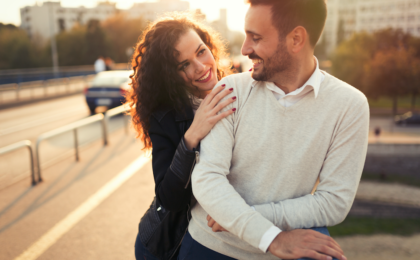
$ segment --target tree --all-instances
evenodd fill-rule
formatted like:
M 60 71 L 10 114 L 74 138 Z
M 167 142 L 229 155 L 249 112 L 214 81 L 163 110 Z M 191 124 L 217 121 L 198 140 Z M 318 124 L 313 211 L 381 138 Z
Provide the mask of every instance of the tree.
M 108 55 L 117 62 L 127 62 L 132 57 L 127 57 L 127 48 L 134 48 L 139 37 L 146 26 L 146 21 L 141 18 L 132 19 L 128 19 L 122 14 L 118 14 L 106 20 L 102 23 L 102 27 L 106 35 L 106 41 L 108 50 L 107 55 Z
M 62 32 L 56 36 L 57 47 L 61 67 L 62 66 L 86 65 L 93 63 L 88 58 L 87 51 L 88 53 L 88 45 L 86 37 L 86 27 L 77 25 L 69 31 Z
M 373 97 L 386 96 L 392 98 L 393 102 L 393 115 L 397 115 L 397 104 L 398 96 L 409 93 L 409 87 L 412 82 L 412 70 L 411 66 L 414 61 L 412 57 L 413 55 L 412 51 L 402 48 L 398 49 L 392 49 L 385 51 L 378 51 L 373 59 L 365 65 L 366 82 L 369 87 L 366 93 Z
M 373 36 L 365 32 L 355 34 L 348 40 L 341 43 L 332 55 L 332 74 L 353 86 L 363 91 L 365 87 L 363 79 L 365 77 L 364 64 L 368 63 L 371 59 L 375 49 L 375 41 Z
M 18 28 L 15 28 L 11 26 L 1 26 L 0 31 L 0 69 L 32 68 L 33 67 L 42 66 L 43 57 L 43 48 L 31 41 L 26 32 Z
M 86 58 L 88 63 L 92 63 L 93 64 L 98 57 L 107 55 L 106 36 L 104 30 L 101 28 L 100 23 L 98 20 L 89 20 L 87 27 L 86 37 L 87 49 Z
M 413 113 L 415 109 L 416 99 L 417 95 L 420 94 L 420 59 L 417 57 L 412 56 L 411 59 L 412 60 L 410 66 L 410 83 L 408 87 L 408 90 L 411 95 L 411 110 Z

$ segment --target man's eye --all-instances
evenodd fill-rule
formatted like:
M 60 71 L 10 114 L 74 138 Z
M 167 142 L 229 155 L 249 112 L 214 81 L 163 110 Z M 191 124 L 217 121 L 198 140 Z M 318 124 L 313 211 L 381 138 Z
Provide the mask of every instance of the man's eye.
M 262 39 L 260 38 L 255 38 L 251 39 L 255 42 L 257 42 Z

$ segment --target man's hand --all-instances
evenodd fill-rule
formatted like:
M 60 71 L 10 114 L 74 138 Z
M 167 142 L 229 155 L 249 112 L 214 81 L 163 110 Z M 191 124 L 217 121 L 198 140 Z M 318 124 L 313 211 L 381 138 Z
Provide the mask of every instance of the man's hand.
M 213 232 L 220 232 L 224 231 L 228 232 L 228 231 L 219 225 L 216 221 L 212 219 L 210 215 L 207 215 L 208 226 L 211 227 Z
M 296 259 L 304 257 L 319 260 L 330 260 L 334 257 L 340 260 L 348 260 L 343 254 L 343 251 L 335 240 L 328 236 L 313 230 L 295 229 L 297 230 L 286 231 L 282 231 L 272 242 L 268 249 L 272 254 L 282 259 Z

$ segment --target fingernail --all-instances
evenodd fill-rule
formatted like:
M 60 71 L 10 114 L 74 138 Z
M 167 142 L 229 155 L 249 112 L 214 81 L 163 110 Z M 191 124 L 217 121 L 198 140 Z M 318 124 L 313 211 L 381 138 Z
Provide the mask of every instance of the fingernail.
M 343 254 L 342 259 L 343 260 L 347 260 L 347 259 Z
M 225 87 L 227 85 L 223 84 L 222 83 L 221 87 Z
M 233 91 L 233 88 L 228 89 L 231 91 Z
M 332 260 L 332 257 L 328 256 L 327 257 L 328 260 Z
M 236 110 L 236 108 L 233 108 L 232 111 L 235 112 Z
M 251 69 L 248 71 L 252 71 L 252 67 Z
M 237 97 L 236 96 L 231 98 L 234 100 L 236 100 Z

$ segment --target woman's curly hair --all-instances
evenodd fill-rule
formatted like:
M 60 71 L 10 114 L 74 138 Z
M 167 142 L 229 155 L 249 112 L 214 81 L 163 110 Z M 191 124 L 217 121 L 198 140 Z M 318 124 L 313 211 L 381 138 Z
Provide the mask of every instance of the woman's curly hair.
M 131 88 L 126 97 L 126 103 L 130 105 L 133 124 L 139 138 L 144 142 L 145 149 L 150 149 L 152 145 L 148 130 L 150 127 L 150 118 L 152 114 L 158 107 L 163 106 L 171 107 L 182 113 L 186 106 L 192 106 L 191 101 L 188 93 L 194 94 L 195 90 L 188 87 L 186 83 L 178 73 L 177 67 L 178 65 L 175 46 L 182 35 L 190 30 L 194 30 L 208 47 L 215 59 L 217 67 L 217 76 L 219 80 L 229 72 L 228 66 L 223 67 L 220 63 L 220 59 L 226 57 L 225 47 L 218 34 L 207 28 L 197 21 L 193 19 L 191 14 L 185 13 L 173 13 L 162 18 L 151 24 L 146 28 L 136 46 L 132 61 L 133 75 L 130 76 L 131 80 Z

